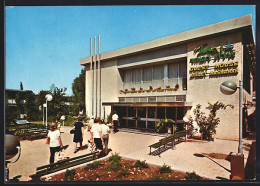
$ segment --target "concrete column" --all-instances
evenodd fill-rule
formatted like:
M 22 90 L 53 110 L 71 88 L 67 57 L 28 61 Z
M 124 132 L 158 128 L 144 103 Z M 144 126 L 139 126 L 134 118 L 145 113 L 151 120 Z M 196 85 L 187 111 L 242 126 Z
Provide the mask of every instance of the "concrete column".
M 164 81 L 163 86 L 165 86 L 161 88 L 166 88 L 164 87 L 168 85 L 168 64 L 164 64 L 164 80 L 163 78 Z
M 91 75 L 90 74 L 91 79 L 90 77 L 91 87 L 90 86 L 91 94 L 91 102 L 89 103 L 86 102 L 86 107 L 87 109 L 87 104 L 90 104 L 90 108 L 91 110 L 89 114 L 91 114 L 93 117 L 94 112 L 93 114 L 93 97 L 94 93 L 93 90 L 93 86 L 94 80 L 93 82 L 94 78 L 93 80 L 94 77 L 93 64 L 92 47 L 92 38 L 90 38 L 90 54 L 91 58 L 90 67 L 90 71 L 89 71 Z M 86 98 L 88 96 L 86 95 L 85 95 Z M 86 93 L 87 94 L 87 91 L 85 91 Z
M 96 90 L 96 36 L 94 39 L 94 68 L 93 72 L 94 70 L 94 74 L 93 83 L 94 81 L 93 86 L 93 93 L 94 91 L 93 101 L 94 105 L 93 103 L 93 112 L 95 117 L 97 116 L 96 109 L 96 95 L 97 97 Z

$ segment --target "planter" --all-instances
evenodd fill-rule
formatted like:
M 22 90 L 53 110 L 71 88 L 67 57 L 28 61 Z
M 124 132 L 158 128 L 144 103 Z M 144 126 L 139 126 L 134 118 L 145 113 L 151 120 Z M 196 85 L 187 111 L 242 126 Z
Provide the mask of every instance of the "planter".
M 167 127 L 167 132 L 170 134 L 174 134 L 172 132 L 172 128 L 171 127 Z

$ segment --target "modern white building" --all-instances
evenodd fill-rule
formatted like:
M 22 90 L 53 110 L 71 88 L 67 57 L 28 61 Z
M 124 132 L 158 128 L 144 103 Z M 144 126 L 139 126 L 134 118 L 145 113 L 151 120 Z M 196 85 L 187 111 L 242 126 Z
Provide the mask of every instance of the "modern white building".
M 231 95 L 225 95 L 220 92 L 220 85 L 227 80 L 232 80 L 239 86 L 239 80 L 243 80 L 243 101 L 249 109 L 253 102 L 253 94 L 255 90 L 254 81 L 255 65 L 254 40 L 251 15 L 242 17 L 173 35 L 101 54 L 95 52 L 88 57 L 80 60 L 81 65 L 85 66 L 86 72 L 86 109 L 89 115 L 105 117 L 111 113 L 111 111 L 116 110 L 120 118 L 121 127 L 142 129 L 149 130 L 155 130 L 156 122 L 160 119 L 171 118 L 177 122 L 182 123 L 183 116 L 191 109 L 191 115 L 194 119 L 193 111 L 197 104 L 201 104 L 203 112 L 208 113 L 207 107 L 209 102 L 213 104 L 218 101 L 228 104 L 234 105 L 234 109 L 219 110 L 216 116 L 220 118 L 220 123 L 217 128 L 216 138 L 229 139 L 238 139 L 239 135 L 239 90 Z

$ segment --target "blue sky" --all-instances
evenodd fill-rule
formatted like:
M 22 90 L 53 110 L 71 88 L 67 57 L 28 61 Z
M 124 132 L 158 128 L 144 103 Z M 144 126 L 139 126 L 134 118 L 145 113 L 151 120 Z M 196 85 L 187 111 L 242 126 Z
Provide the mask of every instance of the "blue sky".
M 49 90 L 52 84 L 60 88 L 67 88 L 66 95 L 72 95 L 72 84 L 74 79 L 78 77 L 83 67 L 79 63 L 81 58 L 90 56 L 90 38 L 101 35 L 101 53 L 156 39 L 197 28 L 239 17 L 251 14 L 254 28 L 255 30 L 255 6 L 251 5 L 186 5 L 183 6 L 177 5 L 168 6 L 162 5 L 159 6 L 56 6 L 6 7 L 6 21 L 5 25 L 6 29 L 6 36 L 5 87 L 8 89 L 20 89 L 20 82 L 23 83 L 24 90 L 32 90 L 35 94 L 42 90 Z

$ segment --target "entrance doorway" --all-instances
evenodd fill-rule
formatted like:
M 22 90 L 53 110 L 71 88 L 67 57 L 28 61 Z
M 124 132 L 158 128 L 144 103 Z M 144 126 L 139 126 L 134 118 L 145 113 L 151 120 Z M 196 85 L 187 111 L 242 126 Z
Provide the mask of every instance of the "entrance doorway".
M 156 130 L 156 122 L 160 120 L 161 119 L 172 119 L 177 123 L 177 127 L 181 126 L 183 126 L 178 124 L 184 124 L 182 120 L 184 115 L 186 111 L 186 107 L 164 107 L 140 106 L 114 106 L 113 105 L 112 110 L 116 110 L 120 120 L 120 127 L 127 128 L 139 129 L 144 130 Z

